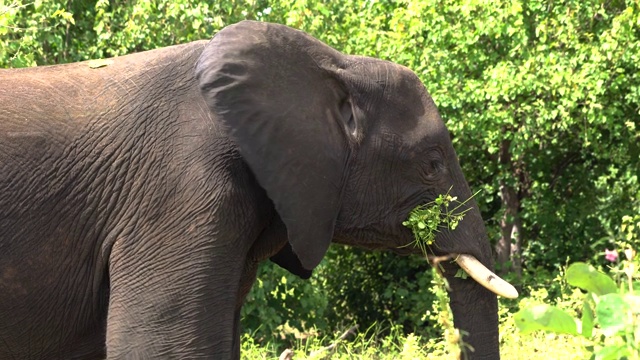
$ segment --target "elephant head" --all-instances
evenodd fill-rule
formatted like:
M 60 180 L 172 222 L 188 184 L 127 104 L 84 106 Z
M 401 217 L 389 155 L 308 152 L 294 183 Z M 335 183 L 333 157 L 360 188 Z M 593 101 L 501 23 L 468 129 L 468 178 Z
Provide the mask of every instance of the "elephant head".
M 282 25 L 246 21 L 228 27 L 218 33 L 204 50 L 196 66 L 201 91 L 209 107 L 222 120 L 244 159 L 273 203 L 275 210 L 287 229 L 288 245 L 274 259 L 293 271 L 304 276 L 320 263 L 331 241 L 373 249 L 389 249 L 400 253 L 417 252 L 409 245 L 413 240 L 412 232 L 401 224 L 415 206 L 429 202 L 448 191 L 460 199 L 470 199 L 471 193 L 462 172 L 448 132 L 424 86 L 412 71 L 394 63 L 365 57 L 345 55 L 302 32 Z M 451 286 L 451 303 L 456 326 L 469 333 L 467 340 L 474 348 L 473 357 L 498 358 L 497 297 L 473 280 L 454 278 L 457 264 L 447 263 L 443 268 Z M 437 255 L 464 254 L 484 265 L 481 277 L 491 277 L 492 256 L 483 221 L 472 198 L 466 205 L 471 208 L 457 229 L 440 231 L 430 250 Z

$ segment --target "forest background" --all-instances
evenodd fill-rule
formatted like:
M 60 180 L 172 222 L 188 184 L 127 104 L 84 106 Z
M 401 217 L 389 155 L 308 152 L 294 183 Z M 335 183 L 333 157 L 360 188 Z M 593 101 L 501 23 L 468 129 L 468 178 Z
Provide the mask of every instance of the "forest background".
M 523 1 L 344 0 L 340 1 L 303 0 L 195 1 L 58 0 L 14 1 L 0 0 L 0 67 L 38 66 L 117 56 L 211 37 L 222 27 L 246 19 L 275 22 L 301 29 L 342 52 L 386 59 L 410 67 L 426 85 L 449 129 L 463 168 L 473 190 L 481 190 L 477 197 L 494 248 L 498 271 L 516 284 L 524 295 L 555 302 L 571 291 L 560 278 L 570 262 L 587 261 L 606 271 L 605 250 L 640 249 L 640 29 L 640 7 L 638 1 L 611 0 Z M 310 334 L 329 336 L 358 323 L 362 332 L 375 324 L 376 337 L 394 332 L 429 339 L 442 337 L 438 324 L 437 290 L 426 291 L 435 282 L 425 260 L 334 246 L 310 281 L 302 281 L 267 261 L 260 267 L 259 276 L 243 310 L 244 338 L 261 345 L 270 344 L 275 352 Z M 516 311 L 521 303 L 501 300 L 505 314 Z

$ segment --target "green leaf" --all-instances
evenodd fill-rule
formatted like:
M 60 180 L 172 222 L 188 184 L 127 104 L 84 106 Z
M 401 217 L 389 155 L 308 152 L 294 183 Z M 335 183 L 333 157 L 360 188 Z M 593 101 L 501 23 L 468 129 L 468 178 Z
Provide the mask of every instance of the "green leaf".
M 454 277 L 463 279 L 467 279 L 469 275 L 468 276 L 467 272 L 462 269 L 458 269 L 458 270 L 454 276 Z
M 590 265 L 581 262 L 577 262 L 569 266 L 566 272 L 566 279 L 569 284 L 591 292 L 599 296 L 611 293 L 616 292 L 617 287 L 614 281 L 608 276 L 603 273 L 598 271 Z
M 611 336 L 625 329 L 626 325 L 626 321 L 630 310 L 630 306 L 620 294 L 615 293 L 602 296 L 599 301 L 596 307 L 596 313 L 598 320 L 603 332 L 606 336 Z
M 594 360 L 616 360 L 624 358 L 631 355 L 626 345 L 610 345 L 612 346 L 607 346 L 599 350 L 595 355 Z
M 52 14 L 52 18 L 53 17 L 59 16 L 73 24 L 75 24 L 75 22 L 73 18 L 73 14 L 70 13 L 62 9 L 58 9 Z
M 550 331 L 559 334 L 564 334 L 579 335 L 577 328 L 577 320 L 565 312 L 553 306 L 542 304 L 531 308 L 523 309 L 514 314 L 514 320 L 519 330 L 523 333 L 528 333 L 539 330 Z
M 583 309 L 581 321 L 582 326 L 581 329 L 581 333 L 584 337 L 589 338 L 593 335 L 594 311 L 592 306 L 593 302 L 593 298 L 590 292 L 585 298 L 583 302 Z

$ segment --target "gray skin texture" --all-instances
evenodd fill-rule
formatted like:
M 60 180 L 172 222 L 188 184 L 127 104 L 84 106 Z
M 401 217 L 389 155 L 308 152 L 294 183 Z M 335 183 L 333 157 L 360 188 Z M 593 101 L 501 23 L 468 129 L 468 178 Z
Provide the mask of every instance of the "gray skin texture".
M 446 129 L 430 96 L 414 73 L 402 66 L 371 58 L 344 55 L 302 32 L 280 25 L 244 21 L 224 29 L 209 42 L 197 42 L 115 58 L 108 66 L 93 68 L 86 63 L 0 71 L 0 359 L 160 359 L 239 359 L 239 310 L 254 280 L 258 263 L 269 258 L 301 277 L 308 277 L 333 242 L 406 254 L 413 252 L 411 231 L 400 224 L 414 207 L 448 191 L 464 200 L 471 195 Z M 465 340 L 475 348 L 470 359 L 498 359 L 497 297 L 470 279 L 453 278 L 458 266 L 446 262 L 444 272 L 450 284 L 455 325 L 470 334 Z M 473 200 L 467 203 L 472 209 L 455 231 L 441 231 L 431 249 L 435 254 L 470 253 L 491 269 L 491 252 L 480 214 Z

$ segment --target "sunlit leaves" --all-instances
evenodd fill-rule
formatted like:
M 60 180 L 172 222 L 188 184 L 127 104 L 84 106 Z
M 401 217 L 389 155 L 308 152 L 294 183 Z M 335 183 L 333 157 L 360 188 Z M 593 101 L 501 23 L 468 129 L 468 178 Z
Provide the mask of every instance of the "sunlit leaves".
M 526 333 L 539 330 L 550 331 L 557 333 L 575 335 L 579 334 L 577 325 L 575 319 L 562 310 L 550 305 L 543 304 L 522 310 L 514 315 L 515 322 L 521 332 Z
M 608 294 L 616 291 L 617 289 L 615 282 L 608 276 L 603 273 L 598 271 L 590 265 L 580 262 L 571 265 L 566 271 L 566 279 L 569 284 L 591 292 L 599 296 Z
M 637 359 L 640 354 L 640 298 L 634 284 L 638 278 L 638 261 L 633 248 L 626 248 L 625 258 L 612 269 L 613 274 L 623 272 L 624 277 L 617 277 L 617 282 L 609 276 L 584 263 L 575 263 L 569 266 L 565 275 L 568 283 L 588 292 L 584 297 L 581 320 L 577 319 L 564 310 L 557 307 L 545 304 L 523 308 L 514 315 L 515 323 L 521 332 L 526 333 L 537 330 L 574 335 L 580 335 L 592 343 L 589 347 L 594 359 Z M 618 261 L 612 258 L 608 261 Z

